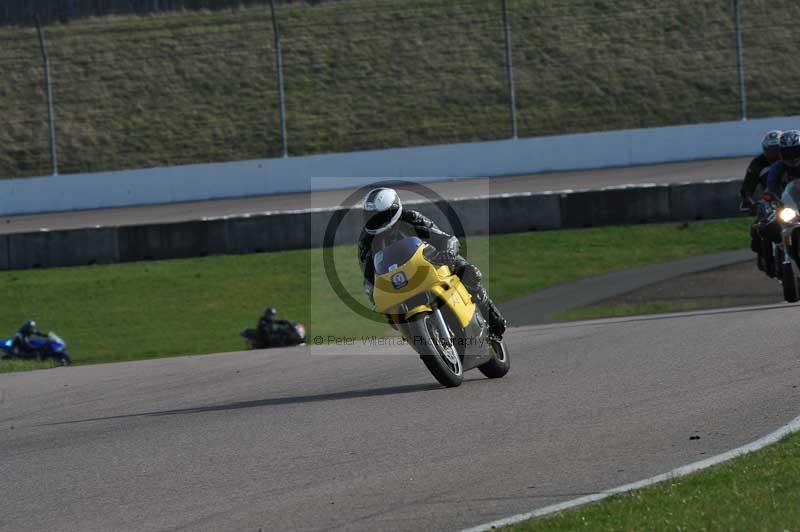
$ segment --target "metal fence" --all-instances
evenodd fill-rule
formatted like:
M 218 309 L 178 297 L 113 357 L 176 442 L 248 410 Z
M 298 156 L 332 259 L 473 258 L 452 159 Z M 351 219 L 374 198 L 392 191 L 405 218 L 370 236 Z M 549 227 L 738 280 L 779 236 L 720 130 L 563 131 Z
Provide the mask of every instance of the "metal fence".
M 45 39 L 39 41 L 35 27 L 0 27 L 0 177 L 41 175 L 56 171 L 75 172 L 221 161 L 602 130 L 718 121 L 798 113 L 800 105 L 791 92 L 800 75 L 792 66 L 795 54 L 791 24 L 774 24 L 772 20 L 800 20 L 800 5 L 784 0 L 675 0 L 561 1 L 539 0 L 335 0 L 321 3 L 297 2 L 213 11 L 180 11 L 155 15 L 96 18 L 43 26 Z M 48 118 L 47 63 L 50 67 L 52 122 Z M 185 2 L 152 1 L 131 4 L 164 7 Z M 108 6 L 117 2 L 91 2 Z

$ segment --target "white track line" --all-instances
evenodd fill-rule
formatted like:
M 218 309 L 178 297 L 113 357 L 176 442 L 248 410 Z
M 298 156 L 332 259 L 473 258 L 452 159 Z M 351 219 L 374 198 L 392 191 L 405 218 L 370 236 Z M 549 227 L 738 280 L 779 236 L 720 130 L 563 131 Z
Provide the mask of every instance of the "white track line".
M 614 495 L 628 492 L 650 486 L 661 482 L 688 475 L 761 449 L 776 442 L 789 434 L 800 431 L 800 416 L 772 433 L 746 445 L 701 461 L 696 462 L 650 478 L 575 499 L 537 509 L 527 513 L 519 514 L 464 530 L 461 532 L 483 532 L 518 523 L 526 520 L 551 514 L 601 500 Z

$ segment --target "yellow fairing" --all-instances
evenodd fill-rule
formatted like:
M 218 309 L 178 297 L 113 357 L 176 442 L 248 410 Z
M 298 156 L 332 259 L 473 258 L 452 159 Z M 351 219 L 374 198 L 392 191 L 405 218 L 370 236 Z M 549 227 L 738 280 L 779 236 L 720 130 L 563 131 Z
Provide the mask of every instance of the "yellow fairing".
M 376 276 L 373 295 L 377 312 L 397 316 L 402 314 L 402 318 L 407 319 L 418 313 L 431 310 L 429 306 L 417 304 L 401 314 L 399 306 L 415 296 L 429 292 L 434 294 L 447 305 L 458 318 L 462 327 L 466 327 L 472 319 L 476 308 L 470 295 L 457 276 L 452 274 L 448 266 L 435 267 L 423 257 L 424 246 L 420 246 L 410 260 L 384 275 Z M 408 284 L 396 289 L 392 282 L 392 278 L 404 273 Z

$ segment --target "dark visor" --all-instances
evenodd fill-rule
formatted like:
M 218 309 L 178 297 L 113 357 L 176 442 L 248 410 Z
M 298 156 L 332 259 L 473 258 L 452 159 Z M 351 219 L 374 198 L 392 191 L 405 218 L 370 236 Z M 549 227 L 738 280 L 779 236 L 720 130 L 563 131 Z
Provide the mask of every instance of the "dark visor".
M 793 167 L 800 165 L 800 146 L 793 146 L 789 147 L 783 147 L 780 149 L 781 157 L 786 164 Z
M 393 207 L 388 210 L 380 212 L 364 210 L 364 225 L 369 230 L 377 230 L 384 226 L 391 221 L 392 217 L 396 214 L 397 208 Z

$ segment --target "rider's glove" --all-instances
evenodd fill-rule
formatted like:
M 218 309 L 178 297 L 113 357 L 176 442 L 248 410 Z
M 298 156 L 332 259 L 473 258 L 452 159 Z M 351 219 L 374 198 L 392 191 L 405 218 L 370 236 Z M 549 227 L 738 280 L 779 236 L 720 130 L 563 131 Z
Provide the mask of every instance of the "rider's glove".
M 436 265 L 448 265 L 452 263 L 455 257 L 449 250 L 437 250 L 430 256 L 429 261 Z

